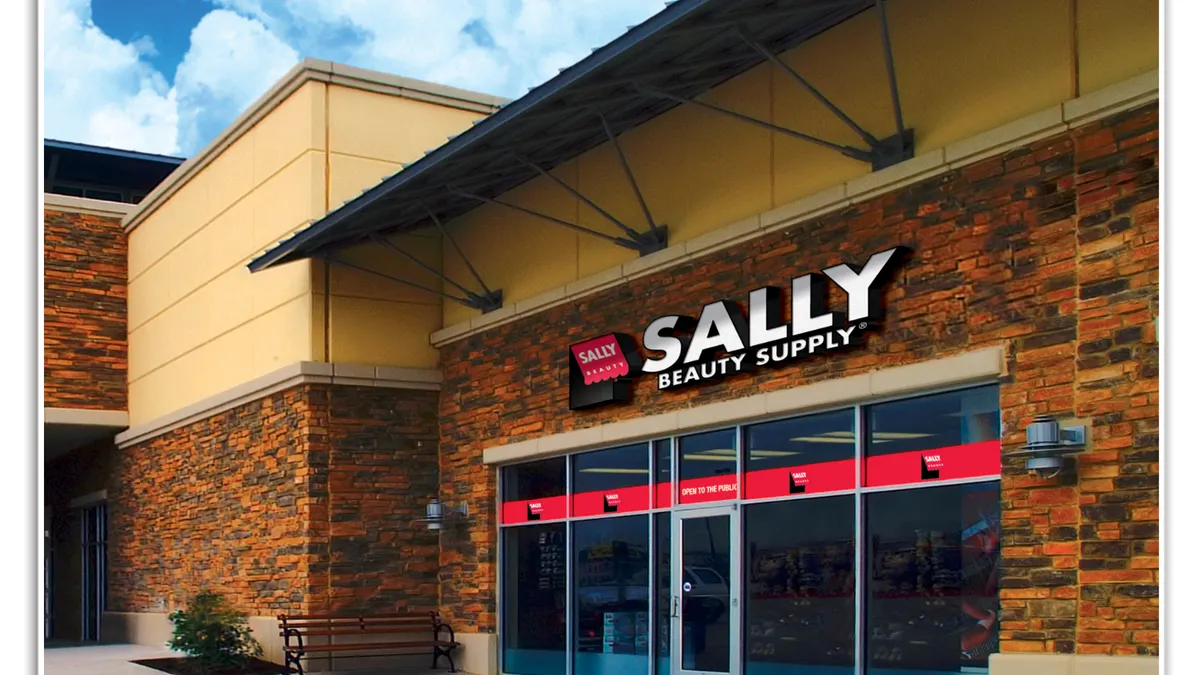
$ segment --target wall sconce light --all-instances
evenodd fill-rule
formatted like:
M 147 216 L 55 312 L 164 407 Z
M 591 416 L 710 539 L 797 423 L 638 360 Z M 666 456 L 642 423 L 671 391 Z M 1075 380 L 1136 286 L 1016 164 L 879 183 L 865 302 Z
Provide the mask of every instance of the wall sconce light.
M 1076 455 L 1086 450 L 1086 427 L 1082 425 L 1074 425 L 1067 427 L 1060 427 L 1059 422 L 1049 415 L 1038 415 L 1026 429 L 1026 445 L 1011 453 L 1010 456 L 1025 457 L 1025 469 L 1035 473 L 1040 478 L 1047 479 L 1055 477 L 1060 473 L 1066 457 Z
M 443 529 L 443 526 L 457 520 L 463 520 L 467 517 L 468 511 L 466 503 L 462 503 L 454 506 L 442 502 L 435 498 L 426 506 L 426 516 L 416 521 L 420 523 L 425 523 L 429 531 L 437 531 Z

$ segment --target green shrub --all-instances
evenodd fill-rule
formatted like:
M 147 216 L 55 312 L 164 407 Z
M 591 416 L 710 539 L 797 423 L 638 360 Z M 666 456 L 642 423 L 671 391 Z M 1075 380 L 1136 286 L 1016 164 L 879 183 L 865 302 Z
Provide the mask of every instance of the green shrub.
M 251 634 L 245 614 L 238 612 L 227 605 L 223 597 L 213 592 L 203 591 L 194 597 L 187 609 L 174 611 L 168 616 L 174 627 L 172 637 L 168 644 L 169 648 L 187 654 L 202 673 L 244 665 L 250 658 L 262 655 L 261 647 Z

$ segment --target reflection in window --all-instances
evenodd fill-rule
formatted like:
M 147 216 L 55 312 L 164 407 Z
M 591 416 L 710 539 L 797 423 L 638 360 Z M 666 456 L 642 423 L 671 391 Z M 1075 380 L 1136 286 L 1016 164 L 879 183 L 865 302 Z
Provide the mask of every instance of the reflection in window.
M 729 515 L 685 518 L 681 525 L 682 570 L 683 582 L 679 612 L 682 635 L 682 667 L 687 670 L 697 670 L 718 673 L 730 673 L 731 655 L 731 619 L 735 613 L 730 611 L 732 567 L 733 561 L 731 554 L 732 536 Z
M 573 491 L 577 493 L 598 492 L 648 484 L 648 447 L 645 443 L 585 453 L 575 456 L 574 461 Z
M 868 424 L 867 455 L 872 456 L 943 448 L 1000 439 L 999 391 L 996 385 L 908 399 L 871 406 L 868 410 Z
M 567 558 L 564 523 L 502 529 L 504 556 L 504 576 L 502 590 L 504 609 L 502 670 L 513 675 L 563 675 L 566 671 L 566 574 Z
M 794 494 L 852 489 L 855 485 L 856 471 L 854 461 L 856 446 L 854 409 L 839 411 L 752 425 L 745 428 L 745 481 L 744 496 L 748 499 L 774 498 Z
M 832 675 L 854 672 L 855 582 L 855 496 L 846 495 L 814 499 L 754 504 L 745 507 L 746 592 L 745 607 L 745 672 L 749 675 L 765 675 L 784 671 L 804 675 L 811 672 Z M 796 527 L 780 527 L 780 523 L 804 523 Z
M 650 588 L 649 519 L 643 515 L 576 522 L 574 526 L 575 633 L 574 670 L 575 675 L 602 675 L 607 673 L 646 672 L 650 650 L 649 597 Z
M 886 673 L 894 669 L 915 669 L 927 672 L 959 673 L 962 667 L 987 668 L 988 656 L 998 650 L 998 602 L 999 486 L 998 482 L 873 493 L 866 496 L 867 578 L 865 645 L 869 670 Z
M 731 499 L 736 498 L 737 474 L 736 431 L 732 429 L 726 429 L 678 438 L 679 460 L 678 476 L 680 484 L 680 503 L 689 503 Z
M 507 502 L 541 499 L 566 495 L 566 457 L 557 457 L 549 459 L 503 468 L 503 499 Z

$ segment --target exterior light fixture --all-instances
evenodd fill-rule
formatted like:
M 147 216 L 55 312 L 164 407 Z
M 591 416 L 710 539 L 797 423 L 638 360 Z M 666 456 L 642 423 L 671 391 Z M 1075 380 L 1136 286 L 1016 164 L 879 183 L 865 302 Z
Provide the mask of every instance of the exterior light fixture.
M 465 519 L 468 513 L 467 507 L 465 503 L 454 506 L 446 504 L 434 497 L 426 507 L 426 516 L 417 520 L 417 522 L 425 523 L 429 531 L 440 531 L 444 525 L 456 520 Z
M 1060 427 L 1059 422 L 1049 415 L 1038 415 L 1026 429 L 1026 445 L 1011 453 L 1010 456 L 1025 457 L 1025 469 L 1037 474 L 1039 478 L 1048 479 L 1057 476 L 1061 471 L 1066 457 L 1079 454 L 1086 449 L 1086 427 L 1082 425 Z

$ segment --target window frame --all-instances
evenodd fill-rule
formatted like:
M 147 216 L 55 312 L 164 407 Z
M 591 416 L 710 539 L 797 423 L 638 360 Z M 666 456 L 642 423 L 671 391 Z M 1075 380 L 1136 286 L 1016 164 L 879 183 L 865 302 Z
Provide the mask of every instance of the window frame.
M 579 521 L 638 516 L 649 518 L 649 560 L 652 582 L 656 582 L 658 533 L 655 520 L 658 514 L 734 504 L 740 505 L 854 495 L 856 563 L 855 578 L 855 674 L 867 673 L 865 595 L 869 561 L 865 559 L 865 503 L 867 494 L 1001 481 L 1002 466 L 998 461 L 994 473 L 963 478 L 934 479 L 875 486 L 865 485 L 865 472 L 869 410 L 872 406 L 936 395 L 990 388 L 995 392 L 1001 444 L 1005 431 L 1000 400 L 1002 382 L 995 378 L 984 378 L 943 387 L 916 390 L 900 394 L 816 407 L 802 411 L 764 416 L 741 422 L 699 426 L 667 434 L 579 449 L 555 455 L 566 458 L 566 500 L 569 507 L 565 517 L 551 520 L 508 523 L 496 522 L 499 530 L 550 523 L 566 523 L 566 549 L 573 550 L 573 523 Z M 826 414 L 852 409 L 854 420 L 854 460 L 855 482 L 853 488 L 750 499 L 745 496 L 746 428 L 755 425 Z M 650 499 L 649 508 L 632 512 L 576 516 L 570 508 L 574 495 L 574 456 L 585 453 L 643 444 L 648 457 Z M 737 455 L 737 487 L 733 498 L 703 502 L 680 503 L 679 438 L 726 429 L 733 429 Z M 502 587 L 504 576 L 504 538 L 501 531 L 498 541 L 496 582 L 497 598 L 496 609 L 498 642 L 503 652 L 504 608 Z M 661 441 L 669 444 L 670 470 L 670 502 L 661 506 L 658 497 L 658 445 Z M 538 457 L 494 466 L 497 487 L 496 502 L 499 515 L 504 507 L 504 471 L 551 457 Z M 567 628 L 567 646 L 563 674 L 574 675 L 573 601 L 568 600 L 564 609 Z M 651 619 L 650 640 L 658 640 L 656 587 L 652 583 L 647 612 Z M 574 589 L 575 562 L 569 559 L 566 571 L 567 589 Z M 648 675 L 656 675 L 656 652 L 650 648 Z M 501 675 L 512 675 L 503 670 L 503 654 L 499 654 Z M 745 658 L 744 653 L 730 655 L 734 661 Z M 740 518 L 744 518 L 744 509 L 738 509 Z

